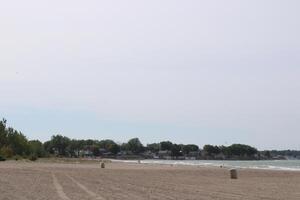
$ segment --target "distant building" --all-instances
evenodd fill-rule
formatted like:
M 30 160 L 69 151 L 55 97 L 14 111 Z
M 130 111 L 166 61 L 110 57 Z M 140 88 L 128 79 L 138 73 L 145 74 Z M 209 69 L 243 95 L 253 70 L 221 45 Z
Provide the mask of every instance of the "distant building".
M 191 151 L 193 152 L 189 152 L 189 153 L 185 155 L 185 160 L 194 160 L 199 159 L 200 155 L 200 152 L 198 151 Z
M 105 148 L 99 148 L 99 152 L 101 156 L 102 155 L 108 152 Z
M 162 150 L 158 152 L 158 158 L 161 159 L 171 160 L 172 159 L 171 152 L 172 151 L 166 150 L 162 151 Z

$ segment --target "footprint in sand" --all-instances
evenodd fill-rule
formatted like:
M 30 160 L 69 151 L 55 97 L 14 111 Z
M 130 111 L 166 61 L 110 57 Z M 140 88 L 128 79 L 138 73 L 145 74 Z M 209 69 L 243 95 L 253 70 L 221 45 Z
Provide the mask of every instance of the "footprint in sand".
M 59 197 L 64 200 L 71 200 L 64 192 L 62 187 L 58 181 L 58 180 L 54 173 L 52 173 L 53 183 Z
M 93 198 L 97 200 L 105 200 L 105 198 L 102 198 L 104 197 L 98 195 L 95 193 L 91 191 L 86 187 L 77 181 L 72 177 L 68 175 L 65 175 L 74 182 L 77 186 L 83 190 L 89 195 Z

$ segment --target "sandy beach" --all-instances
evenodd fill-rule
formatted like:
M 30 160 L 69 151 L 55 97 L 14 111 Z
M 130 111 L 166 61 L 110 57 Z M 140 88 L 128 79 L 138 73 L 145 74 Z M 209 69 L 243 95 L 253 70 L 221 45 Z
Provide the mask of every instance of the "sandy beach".
M 231 200 L 235 199 L 254 200 L 261 199 L 296 200 L 300 199 L 300 172 L 284 171 L 258 170 L 249 170 L 247 169 L 239 170 L 239 178 L 236 180 L 230 180 L 228 169 L 208 167 L 179 166 L 144 164 L 114 163 L 107 163 L 105 169 L 101 169 L 99 163 L 68 163 L 7 161 L 9 162 L 0 162 L 0 200 L 55 200 L 59 199 L 66 200 L 90 200 L 94 199 L 103 200 L 109 200 L 118 199 L 122 200 L 165 199 L 193 199 L 198 200 L 205 199 L 226 199 Z

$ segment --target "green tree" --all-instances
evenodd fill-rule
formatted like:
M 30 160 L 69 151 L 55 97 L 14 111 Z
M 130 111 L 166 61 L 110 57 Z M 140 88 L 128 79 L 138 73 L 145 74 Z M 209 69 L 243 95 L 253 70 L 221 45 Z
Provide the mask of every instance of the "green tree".
M 14 153 L 14 155 L 19 155 L 24 156 L 29 155 L 30 151 L 30 149 L 27 138 L 20 132 L 17 131 L 12 128 L 8 128 L 7 131 L 7 145 L 11 148 Z
M 167 150 L 171 151 L 173 146 L 173 143 L 169 141 L 164 141 L 160 142 L 160 150 L 164 150 L 163 151 Z
M 29 142 L 30 152 L 31 154 L 36 156 L 39 157 L 43 157 L 45 156 L 45 152 L 43 144 L 38 140 L 32 140 L 30 141 Z
M 0 150 L 0 155 L 1 155 L 6 158 L 10 158 L 13 157 L 14 153 L 11 147 L 5 146 L 3 146 Z
M 112 140 L 107 139 L 105 140 L 101 140 L 99 143 L 99 147 L 108 151 L 110 151 L 111 146 L 115 144 L 117 144 Z
M 6 125 L 6 121 L 4 118 L 1 122 L 0 120 L 0 147 L 2 147 L 6 145 L 7 143 L 7 136 Z
M 66 156 L 70 153 L 67 151 L 67 147 L 71 144 L 70 143 L 71 140 L 67 137 L 60 135 L 53 135 L 51 139 L 49 144 L 48 144 L 47 148 L 53 152 L 56 153 L 61 156 Z
M 127 149 L 130 151 L 134 153 L 140 153 L 144 151 L 144 147 L 143 145 L 138 138 L 134 138 L 130 139 L 127 143 Z
M 182 150 L 183 153 L 185 154 L 189 154 L 191 152 L 198 151 L 199 149 L 200 148 L 196 145 L 192 144 L 187 144 L 189 145 L 183 145 Z
M 66 149 L 66 153 L 67 151 L 71 157 L 77 157 L 81 156 L 79 154 L 80 150 L 82 150 L 86 148 L 87 144 L 88 143 L 84 140 L 79 140 L 73 139 L 71 140 L 70 140 L 69 144 Z
M 265 157 L 269 159 L 272 157 L 271 154 L 271 152 L 269 151 L 265 151 L 264 154 Z
M 232 145 L 227 147 L 227 154 L 230 156 L 235 156 L 244 157 L 246 156 L 251 157 L 258 153 L 258 150 L 255 148 L 248 145 L 240 144 L 234 144 Z
M 120 153 L 120 146 L 119 145 L 115 143 L 111 143 L 108 147 L 108 151 L 111 152 L 111 153 L 116 155 L 119 151 Z
M 176 144 L 173 144 L 171 150 L 172 157 L 173 156 L 175 157 L 182 156 L 181 146 Z
M 153 144 L 148 144 L 147 146 L 147 150 L 151 151 L 151 152 L 155 153 L 159 152 L 160 148 L 160 144 L 158 143 L 151 143 Z
M 100 155 L 99 146 L 97 145 L 91 145 L 87 147 L 89 148 L 88 149 L 92 152 L 93 156 L 99 156 Z
M 205 145 L 203 148 L 204 151 L 209 155 L 216 155 L 220 153 L 221 152 L 219 147 L 217 146 L 209 145 Z

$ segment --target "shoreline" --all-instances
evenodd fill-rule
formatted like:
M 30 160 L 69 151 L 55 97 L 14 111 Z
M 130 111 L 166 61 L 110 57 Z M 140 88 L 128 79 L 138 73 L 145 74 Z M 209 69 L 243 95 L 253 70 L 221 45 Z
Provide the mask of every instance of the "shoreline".
M 273 165 L 265 166 L 241 166 L 224 164 L 223 160 L 218 162 L 220 163 L 212 163 L 216 160 L 213 160 L 213 162 L 209 162 L 212 160 L 198 160 L 197 159 L 198 163 L 192 163 L 191 160 L 186 160 L 187 162 L 182 161 L 178 160 L 154 160 L 150 159 L 140 160 L 140 162 L 141 163 L 137 163 L 139 162 L 139 160 L 126 160 L 112 159 L 108 159 L 112 162 L 119 163 L 123 163 L 142 164 L 165 165 L 183 166 L 204 167 L 209 167 L 220 168 L 229 169 L 234 168 L 239 169 L 243 169 L 264 170 L 285 171 L 291 171 L 300 172 L 300 166 L 299 168 L 295 168 L 278 166 L 271 166 Z M 226 160 L 225 162 L 227 163 L 232 162 L 249 162 L 247 163 L 254 162 L 265 162 L 263 161 L 234 161 L 230 160 L 230 161 Z
M 98 164 L 102 161 L 107 162 L 105 163 L 128 164 L 140 166 L 142 165 L 151 166 L 165 166 L 180 167 L 199 168 L 199 167 L 203 168 L 230 169 L 234 168 L 240 170 L 253 170 L 274 171 L 298 172 L 300 172 L 300 168 L 293 168 L 278 166 L 267 165 L 255 166 L 242 166 L 234 165 L 232 163 L 238 162 L 241 163 L 247 163 L 256 162 L 258 161 L 224 161 L 226 162 L 220 161 L 216 162 L 216 161 L 211 162 L 211 160 L 197 160 L 196 162 L 191 160 L 180 161 L 178 160 L 152 160 L 148 159 L 142 160 L 131 160 L 109 159 L 101 159 L 79 158 L 41 158 L 34 162 L 27 160 L 17 160 L 19 161 L 12 160 L 8 160 L 0 163 L 8 163 L 6 162 L 13 163 L 13 162 L 20 163 L 47 163 L 52 164 L 50 163 L 81 164 Z M 259 161 L 260 163 L 264 161 Z M 229 163 L 233 165 L 227 164 Z

